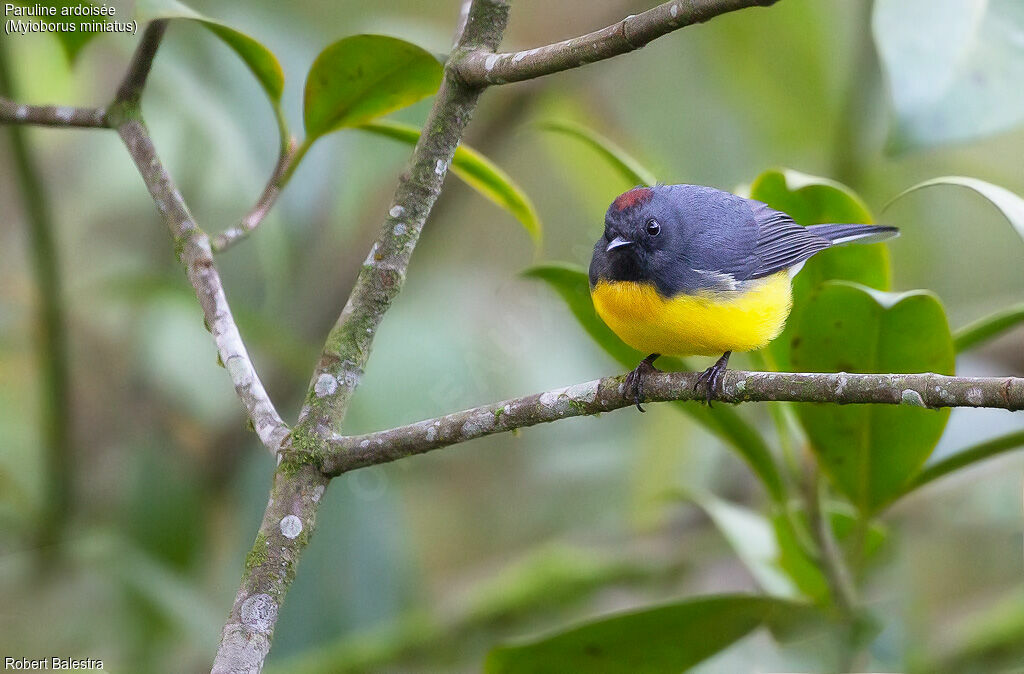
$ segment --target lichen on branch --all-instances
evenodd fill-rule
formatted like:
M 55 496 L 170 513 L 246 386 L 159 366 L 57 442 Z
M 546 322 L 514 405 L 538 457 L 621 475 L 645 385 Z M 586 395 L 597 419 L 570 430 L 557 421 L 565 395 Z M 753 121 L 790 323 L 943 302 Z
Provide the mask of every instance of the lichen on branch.
M 592 415 L 632 406 L 635 400 L 625 392 L 624 377 L 620 375 L 478 407 L 396 428 L 358 436 L 337 436 L 332 439 L 332 450 L 320 459 L 324 473 L 334 476 L 362 467 L 388 462 L 485 436 L 577 416 Z M 725 375 L 722 394 L 716 399 L 726 403 L 781 401 L 812 403 L 858 404 L 892 404 L 931 408 L 954 407 L 984 407 L 1017 410 L 1024 409 L 1024 379 L 1013 377 L 956 377 L 929 373 L 909 374 L 794 373 L 729 371 Z M 647 402 L 704 400 L 704 390 L 696 385 L 698 373 L 660 371 L 645 378 L 644 391 Z

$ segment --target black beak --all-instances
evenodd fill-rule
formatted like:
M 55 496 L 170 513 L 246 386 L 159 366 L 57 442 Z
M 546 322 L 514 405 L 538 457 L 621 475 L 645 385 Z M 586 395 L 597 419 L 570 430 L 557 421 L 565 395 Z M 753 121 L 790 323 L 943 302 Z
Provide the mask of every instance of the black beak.
M 634 242 L 626 239 L 621 236 L 616 236 L 606 247 L 606 252 L 609 252 L 615 249 L 620 247 L 633 245 Z

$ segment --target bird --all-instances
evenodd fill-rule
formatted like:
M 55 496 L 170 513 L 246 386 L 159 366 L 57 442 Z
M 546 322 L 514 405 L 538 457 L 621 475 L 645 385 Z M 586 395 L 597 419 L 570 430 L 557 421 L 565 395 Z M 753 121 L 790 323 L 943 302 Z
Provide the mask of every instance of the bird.
M 709 404 L 719 392 L 731 353 L 756 350 L 767 345 L 781 333 L 792 307 L 792 279 L 807 259 L 824 250 L 848 243 L 875 243 L 899 236 L 898 228 L 885 225 L 851 224 L 799 225 L 792 217 L 761 202 L 703 185 L 677 184 L 636 187 L 616 197 L 606 212 L 603 235 L 596 242 L 588 274 L 591 296 L 597 316 L 626 344 L 648 354 L 625 379 L 625 391 L 642 413 L 644 376 L 658 371 L 653 365 L 658 356 L 721 355 L 717 361 L 699 375 L 693 389 L 706 385 L 705 401 Z

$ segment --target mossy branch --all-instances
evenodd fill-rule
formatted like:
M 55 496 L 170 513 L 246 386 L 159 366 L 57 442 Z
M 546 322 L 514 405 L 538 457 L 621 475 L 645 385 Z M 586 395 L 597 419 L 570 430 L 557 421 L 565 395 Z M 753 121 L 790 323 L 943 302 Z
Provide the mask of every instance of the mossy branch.
M 383 463 L 490 435 L 577 416 L 592 415 L 632 406 L 634 401 L 624 390 L 624 374 L 473 408 L 440 417 L 366 435 L 333 437 L 331 451 L 320 457 L 321 467 L 328 476 L 335 476 L 361 467 Z M 845 404 L 898 404 L 929 408 L 956 407 L 984 407 L 1017 410 L 1024 409 L 1024 377 L 955 377 L 929 373 L 911 374 L 792 373 L 728 371 L 725 376 L 722 395 L 715 399 L 727 403 L 778 401 Z M 696 385 L 697 372 L 661 372 L 645 377 L 644 390 L 647 402 L 681 400 L 698 401 L 704 398 L 704 390 Z

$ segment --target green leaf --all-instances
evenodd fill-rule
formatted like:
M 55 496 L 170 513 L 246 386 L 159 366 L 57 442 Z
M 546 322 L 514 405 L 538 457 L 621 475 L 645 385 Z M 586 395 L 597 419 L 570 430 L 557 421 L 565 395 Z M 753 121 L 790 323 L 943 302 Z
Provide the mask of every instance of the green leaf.
M 995 456 L 1024 447 L 1024 431 L 1016 431 L 980 443 L 967 448 L 925 467 L 906 487 L 904 494 L 911 492 L 936 480 L 960 469 L 988 459 Z
M 978 319 L 957 330 L 954 335 L 955 347 L 958 353 L 965 351 L 998 336 L 1024 322 L 1024 304 L 1019 304 Z
M 878 0 L 874 6 L 873 31 L 883 68 L 887 76 L 895 120 L 889 141 L 890 149 L 897 151 L 971 139 L 1008 129 L 1024 121 L 1024 60 L 1021 56 L 1020 35 L 1024 33 L 1024 4 L 1017 0 L 962 0 L 938 2 L 931 0 Z
M 861 546 L 862 561 L 870 561 L 874 555 L 880 551 L 888 539 L 888 530 L 885 525 L 878 521 L 871 521 L 863 533 L 863 540 L 856 540 L 861 535 L 859 530 L 861 526 L 859 514 L 848 503 L 832 501 L 825 504 L 825 509 L 828 514 L 831 525 L 837 541 L 843 546 L 848 556 L 852 556 L 854 552 L 851 548 L 855 546 Z
M 632 369 L 646 356 L 623 343 L 597 315 L 590 296 L 588 275 L 575 265 L 550 263 L 532 267 L 524 272 L 524 276 L 544 281 L 560 295 L 586 332 L 614 359 L 627 368 Z M 769 449 L 758 431 L 740 417 L 734 409 L 721 405 L 710 408 L 694 401 L 672 403 L 690 415 L 736 449 L 748 463 L 773 499 L 780 502 L 784 497 L 784 489 L 778 468 Z M 678 358 L 662 357 L 657 363 L 660 368 L 671 370 L 691 370 L 686 362 Z
M 866 205 L 851 189 L 837 182 L 787 169 L 775 169 L 761 173 L 751 185 L 749 197 L 786 213 L 801 225 L 832 223 L 872 223 L 873 219 Z M 825 250 L 810 258 L 793 281 L 793 308 L 785 331 L 767 348 L 778 369 L 785 371 L 790 369 L 789 344 L 796 335 L 794 326 L 800 322 L 799 316 L 814 289 L 826 280 L 847 280 L 882 290 L 888 289 L 890 281 L 889 256 L 885 244 L 861 245 L 854 244 Z
M 787 599 L 801 599 L 807 597 L 781 563 L 783 554 L 773 522 L 758 512 L 718 498 L 710 494 L 687 494 L 687 499 L 699 506 L 707 515 L 726 539 L 762 589 L 769 595 Z
M 625 560 L 608 558 L 596 551 L 552 543 L 534 550 L 525 557 L 511 564 L 469 592 L 464 599 L 466 624 L 492 624 L 501 621 L 507 622 L 530 613 L 570 604 L 600 588 L 643 577 L 645 570 L 641 566 Z
M 828 584 L 816 560 L 806 510 L 792 503 L 788 504 L 789 511 L 784 512 L 778 507 L 771 518 L 745 507 L 718 498 L 712 495 L 686 493 L 683 498 L 700 506 L 723 535 L 762 589 L 770 595 L 785 599 L 823 602 L 829 598 Z M 835 537 L 840 543 L 849 546 L 855 530 L 857 519 L 849 507 L 842 503 L 830 502 L 824 506 Z M 869 560 L 885 541 L 886 531 L 875 522 L 867 530 L 864 541 L 863 559 Z
M 885 210 L 897 201 L 912 193 L 925 188 L 937 186 L 949 186 L 960 187 L 972 190 L 987 200 L 998 209 L 1021 238 L 1024 239 L 1024 199 L 1003 187 L 979 179 L 962 176 L 942 176 L 918 183 L 900 193 L 886 204 Z M 999 335 L 1024 321 L 1024 305 L 1017 305 L 978 320 L 958 330 L 955 335 L 956 348 L 958 352 L 968 349 Z
M 955 364 L 953 344 L 943 308 L 935 296 L 923 290 L 899 294 L 885 293 L 852 283 L 828 281 L 816 291 L 801 314 L 792 345 L 791 362 L 797 370 L 812 372 L 896 373 L 933 372 L 952 375 Z M 915 407 L 911 397 L 906 406 L 802 404 L 796 411 L 820 462 L 834 483 L 864 514 L 872 513 L 898 495 L 934 449 L 947 420 L 949 410 L 932 410 Z
M 560 674 L 568 672 L 587 672 L 603 674 L 632 674 L 680 672 L 725 649 L 761 625 L 785 622 L 809 611 L 807 606 L 766 597 L 739 595 L 722 595 L 690 600 L 607 617 L 549 636 L 517 645 L 500 646 L 489 653 L 483 670 L 489 674 Z
M 658 182 L 654 174 L 623 149 L 609 139 L 599 134 L 595 131 L 583 125 L 567 120 L 549 120 L 536 124 L 540 129 L 564 134 L 579 139 L 599 153 L 624 179 L 628 183 L 632 185 L 654 185 Z
M 324 49 L 313 63 L 307 76 L 304 97 L 304 120 L 308 141 L 340 128 L 357 126 L 416 102 L 435 93 L 440 85 L 443 67 L 432 54 L 413 44 L 394 37 L 364 34 L 343 38 Z
M 284 74 L 279 62 L 272 52 L 255 39 L 217 20 L 204 16 L 177 0 L 137 0 L 135 14 L 136 18 L 140 23 L 163 19 L 184 19 L 198 22 L 217 36 L 239 56 L 258 80 L 277 112 L 284 85 Z
M 17 17 L 12 13 L 6 15 L 4 19 L 31 21 L 45 20 L 49 22 L 75 23 L 75 31 L 62 30 L 52 33 L 59 43 L 68 61 L 73 64 L 83 47 L 101 32 L 90 27 L 96 23 L 108 23 L 112 18 L 105 15 L 80 17 L 74 16 L 62 16 L 61 11 L 68 8 L 87 7 L 95 7 L 99 5 L 91 0 L 52 0 L 39 2 L 34 0 L 13 0 L 14 4 L 29 7 L 42 6 L 56 9 L 57 13 L 52 17 Z
M 511 214 L 519 221 L 538 247 L 541 243 L 543 231 L 541 222 L 534 206 L 521 187 L 501 169 L 477 151 L 464 145 L 460 145 L 455 152 L 451 168 L 454 173 L 476 191 Z M 416 145 L 422 131 L 414 126 L 390 120 L 377 120 L 357 127 L 366 131 L 404 142 L 410 145 Z
M 802 504 L 791 503 L 789 512 L 774 514 L 773 521 L 780 551 L 779 565 L 798 585 L 807 596 L 818 602 L 824 602 L 830 599 L 831 591 L 822 570 L 815 544 L 811 538 L 811 524 L 806 510 Z M 887 540 L 888 534 L 884 526 L 877 522 L 869 523 L 861 539 L 860 522 L 857 512 L 845 503 L 830 501 L 823 505 L 835 539 L 840 545 L 847 558 L 858 558 L 866 563 L 872 560 Z
M 869 209 L 860 197 L 848 187 L 831 179 L 807 174 L 790 169 L 769 169 L 758 176 L 751 185 L 749 198 L 761 201 L 788 214 L 798 223 L 804 225 L 828 223 L 873 223 Z
M 913 192 L 927 187 L 947 185 L 962 187 L 973 190 L 998 208 L 1017 233 L 1024 239 L 1024 199 L 1003 187 L 979 179 L 963 176 L 943 176 L 921 182 L 905 190 L 892 199 L 884 208 L 887 208 L 896 201 Z
M 824 603 L 830 596 L 829 586 L 816 555 L 816 545 L 811 537 L 810 527 L 805 510 L 792 503 L 786 504 L 787 512 L 776 512 L 772 517 L 771 521 L 780 554 L 775 562 L 796 584 L 805 596 L 819 603 Z

